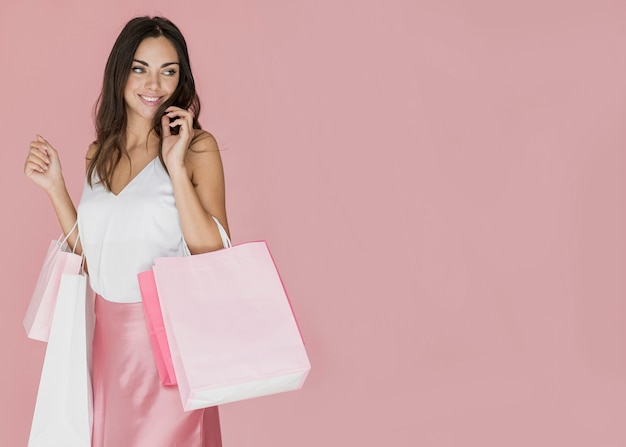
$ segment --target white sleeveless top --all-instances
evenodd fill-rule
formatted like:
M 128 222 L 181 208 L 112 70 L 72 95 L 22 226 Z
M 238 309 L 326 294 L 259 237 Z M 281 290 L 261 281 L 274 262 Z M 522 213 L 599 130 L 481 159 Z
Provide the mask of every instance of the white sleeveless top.
M 136 274 L 150 269 L 153 265 L 153 259 L 157 257 L 180 256 L 184 254 L 183 237 L 178 213 L 175 204 L 171 180 L 157 157 L 153 160 L 117 195 L 109 191 L 94 176 L 93 187 L 89 186 L 86 180 L 78 209 L 78 219 L 81 242 L 88 263 L 90 282 L 93 290 L 107 300 L 121 303 L 141 302 L 141 296 Z

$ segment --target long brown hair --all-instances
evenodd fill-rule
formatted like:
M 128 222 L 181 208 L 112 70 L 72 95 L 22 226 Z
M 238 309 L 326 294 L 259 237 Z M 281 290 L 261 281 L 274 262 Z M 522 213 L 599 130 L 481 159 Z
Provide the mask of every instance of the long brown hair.
M 160 120 L 165 110 L 172 105 L 191 110 L 194 117 L 193 126 L 196 130 L 201 128 L 197 118 L 200 113 L 200 101 L 196 91 L 185 40 L 179 29 L 170 21 L 161 17 L 138 17 L 129 21 L 118 36 L 109 56 L 104 73 L 102 90 L 97 101 L 95 115 L 96 139 L 95 144 L 97 148 L 91 160 L 87 173 L 87 179 L 91 187 L 94 172 L 107 189 L 111 189 L 112 174 L 123 156 L 127 155 L 125 148 L 125 136 L 127 121 L 124 91 L 132 66 L 134 55 L 141 42 L 147 38 L 165 37 L 175 46 L 179 59 L 179 82 L 173 94 L 157 111 L 153 119 L 152 128 L 161 139 L 161 127 Z M 159 144 L 159 158 L 164 166 L 161 149 Z

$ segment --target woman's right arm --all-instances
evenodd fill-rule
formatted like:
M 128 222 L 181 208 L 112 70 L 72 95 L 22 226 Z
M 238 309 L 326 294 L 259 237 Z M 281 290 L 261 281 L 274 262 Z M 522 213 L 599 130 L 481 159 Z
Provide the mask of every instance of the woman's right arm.
M 45 191 L 50 199 L 64 234 L 67 235 L 72 229 L 77 219 L 77 211 L 68 193 L 62 173 L 61 166 L 57 151 L 42 137 L 37 134 L 37 139 L 29 144 L 29 154 L 26 160 L 24 170 L 26 176 Z M 68 246 L 73 247 L 76 242 L 78 231 L 76 228 L 68 238 Z M 81 254 L 83 250 L 79 242 L 76 247 L 76 253 Z

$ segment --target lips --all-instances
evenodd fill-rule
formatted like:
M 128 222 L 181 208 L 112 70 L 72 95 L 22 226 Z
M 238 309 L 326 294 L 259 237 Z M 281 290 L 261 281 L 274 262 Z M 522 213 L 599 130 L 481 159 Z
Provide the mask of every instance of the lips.
M 155 106 L 159 104 L 161 99 L 164 97 L 160 96 L 140 95 L 138 95 L 140 99 L 145 105 L 150 106 Z

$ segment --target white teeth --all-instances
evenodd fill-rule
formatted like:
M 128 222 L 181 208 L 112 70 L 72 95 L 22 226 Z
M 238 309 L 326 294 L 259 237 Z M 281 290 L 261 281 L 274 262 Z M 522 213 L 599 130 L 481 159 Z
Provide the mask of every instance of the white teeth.
M 157 97 L 149 97 L 141 95 L 141 98 L 145 100 L 150 102 L 154 102 L 158 101 L 159 98 Z

